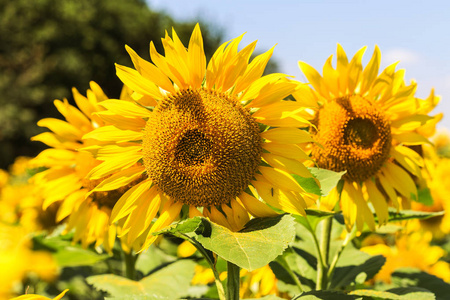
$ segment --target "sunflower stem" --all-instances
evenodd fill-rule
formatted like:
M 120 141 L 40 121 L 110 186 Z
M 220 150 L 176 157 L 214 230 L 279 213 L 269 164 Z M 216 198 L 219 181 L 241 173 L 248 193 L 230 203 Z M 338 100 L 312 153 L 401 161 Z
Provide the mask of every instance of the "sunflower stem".
M 218 291 L 219 299 L 222 300 L 227 300 L 225 293 L 225 290 L 221 280 L 220 281 L 220 276 L 215 267 L 215 263 L 211 258 L 211 257 L 207 252 L 205 248 L 197 241 L 195 239 L 188 236 L 184 234 L 176 234 L 174 235 L 190 242 L 202 255 L 205 259 L 206 261 L 209 265 L 213 273 L 215 279 L 215 283 Z
M 136 276 L 136 271 L 135 266 L 137 258 L 138 258 L 138 254 L 133 254 L 132 250 L 128 253 L 124 251 L 124 272 L 125 277 L 131 280 L 135 280 Z
M 327 288 L 329 279 L 328 276 L 328 268 L 329 268 L 328 264 L 330 245 L 331 234 L 332 222 L 332 218 L 330 217 L 322 221 L 321 236 L 319 249 L 320 249 L 319 256 L 320 254 L 321 267 L 317 271 L 317 275 L 316 290 L 323 290 Z
M 303 293 L 304 290 L 302 285 L 298 277 L 295 273 L 291 268 L 289 264 L 286 260 L 285 256 L 281 255 L 280 255 L 278 259 L 280 260 L 277 262 L 281 263 L 284 268 L 289 274 L 292 278 L 296 284 L 300 291 L 300 293 Z
M 240 278 L 240 268 L 236 265 L 228 261 L 227 262 L 227 291 L 226 296 L 227 296 L 226 300 L 239 300 Z
M 332 277 L 336 266 L 341 254 L 342 254 L 343 251 L 349 243 L 356 235 L 357 229 L 356 231 L 356 226 L 353 226 L 351 232 L 347 232 L 346 236 L 341 246 L 334 256 L 332 261 L 328 269 L 327 277 L 330 278 Z

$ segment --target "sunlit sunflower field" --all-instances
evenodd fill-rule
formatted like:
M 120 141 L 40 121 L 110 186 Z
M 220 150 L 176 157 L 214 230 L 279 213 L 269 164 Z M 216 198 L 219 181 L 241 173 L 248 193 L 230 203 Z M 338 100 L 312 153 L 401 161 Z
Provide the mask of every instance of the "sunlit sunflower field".
M 202 28 L 195 23 L 190 29 L 188 43 L 183 43 L 176 26 L 168 28 L 159 45 L 149 40 L 150 61 L 130 46 L 124 45 L 133 68 L 117 63 L 109 76 L 120 79 L 120 97 L 111 98 L 98 83 L 90 80 L 87 91 L 68 85 L 72 97 L 54 100 L 53 107 L 59 117 L 45 116 L 35 125 L 46 129 L 30 138 L 44 149 L 34 157 L 19 156 L 7 170 L 0 170 L 0 299 L 255 299 L 449 299 L 450 295 L 450 166 L 450 134 L 437 126 L 444 115 L 433 111 L 440 99 L 432 89 L 424 99 L 416 96 L 417 82 L 405 80 L 405 72 L 394 64 L 382 68 L 382 49 L 364 47 L 354 53 L 347 53 L 339 43 L 319 71 L 299 57 L 298 67 L 306 79 L 302 81 L 282 72 L 268 72 L 267 67 L 276 48 L 258 49 L 256 42 L 244 43 L 242 35 L 218 45 L 210 54 L 206 53 Z

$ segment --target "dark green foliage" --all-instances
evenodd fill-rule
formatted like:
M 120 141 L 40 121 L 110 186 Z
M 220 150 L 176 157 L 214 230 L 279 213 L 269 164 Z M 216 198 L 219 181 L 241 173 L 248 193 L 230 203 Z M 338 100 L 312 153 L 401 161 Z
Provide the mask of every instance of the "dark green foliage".
M 30 137 L 44 130 L 35 125 L 39 119 L 47 117 L 62 118 L 53 106 L 53 100 L 67 98 L 71 101 L 71 88 L 75 87 L 84 94 L 91 80 L 96 81 L 105 91 L 110 98 L 118 97 L 122 86 L 120 80 L 116 77 L 114 63 L 132 66 L 124 47 L 126 43 L 145 59 L 149 59 L 149 42 L 153 40 L 158 51 L 162 51 L 161 38 L 174 27 L 183 42 L 187 45 L 195 22 L 184 23 L 176 22 L 166 14 L 152 11 L 143 0 L 122 1 L 118 0 L 38 0 L 34 1 L 18 0 L 12 1 L 0 0 L 0 168 L 6 168 L 17 155 L 34 156 L 45 147 L 42 143 L 28 141 Z M 222 41 L 221 31 L 211 29 L 205 24 L 201 24 L 206 52 L 209 58 Z

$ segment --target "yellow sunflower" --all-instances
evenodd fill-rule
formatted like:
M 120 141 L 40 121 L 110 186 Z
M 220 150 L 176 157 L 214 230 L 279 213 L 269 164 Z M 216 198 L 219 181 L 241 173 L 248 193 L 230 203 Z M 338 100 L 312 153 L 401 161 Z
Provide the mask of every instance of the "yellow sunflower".
M 100 128 L 84 136 L 86 140 L 96 140 L 103 144 L 95 153 L 97 158 L 104 161 L 97 169 L 97 174 L 92 179 L 107 176 L 115 171 L 121 170 L 98 185 L 93 191 L 108 191 L 127 186 L 132 186 L 115 205 L 111 217 L 112 223 L 122 220 L 124 233 L 128 233 L 129 242 L 144 235 L 146 239 L 142 249 L 148 247 L 155 239 L 152 233 L 168 225 L 176 219 L 184 206 L 191 216 L 205 216 L 222 225 L 237 231 L 253 216 L 268 216 L 276 213 L 259 199 L 274 207 L 289 212 L 303 214 L 309 197 L 291 175 L 312 176 L 299 158 L 307 157 L 298 144 L 311 142 L 311 137 L 307 132 L 296 128 L 307 126 L 308 122 L 298 115 L 304 108 L 300 103 L 281 100 L 298 88 L 298 83 L 288 80 L 285 74 L 262 75 L 273 49 L 256 57 L 249 63 L 256 41 L 238 51 L 241 36 L 220 46 L 207 65 L 199 25 L 194 28 L 187 50 L 173 29 L 172 38 L 167 35 L 162 40 L 166 56 L 158 54 L 152 42 L 150 46 L 151 63 L 139 57 L 131 48 L 127 48 L 136 69 L 117 65 L 117 76 L 135 92 L 131 95 L 137 103 L 113 100 L 105 101 L 101 104 L 108 110 L 98 114 L 102 118 L 106 116 L 113 125 Z M 157 220 L 152 224 L 153 219 L 158 216 Z
M 313 107 L 310 119 L 313 125 L 311 131 L 317 144 L 312 145 L 311 154 L 318 167 L 336 171 L 345 171 L 342 190 L 335 189 L 326 197 L 322 198 L 320 205 L 324 209 L 332 209 L 339 200 L 348 229 L 355 224 L 360 231 L 365 222 L 371 230 L 375 230 L 375 222 L 372 212 L 374 210 L 381 225 L 388 220 L 388 203 L 399 209 L 403 200 L 417 199 L 417 189 L 412 177 L 419 176 L 423 162 L 420 156 L 407 146 L 428 143 L 421 130 L 425 127 L 435 123 L 436 119 L 427 115 L 439 100 L 432 92 L 426 100 L 415 98 L 416 83 L 406 84 L 404 80 L 404 70 L 395 70 L 396 64 L 390 65 L 378 75 L 381 57 L 380 49 L 376 47 L 368 65 L 363 69 L 361 60 L 366 48 L 361 48 L 349 62 L 343 48 L 338 44 L 337 51 L 337 65 L 335 70 L 332 66 L 332 55 L 324 64 L 322 77 L 312 66 L 300 61 L 299 65 L 312 87 L 304 86 L 294 93 L 294 98 L 309 103 Z
M 382 242 L 362 247 L 361 250 L 371 255 L 382 255 L 386 257 L 386 262 L 374 278 L 377 281 L 391 282 L 391 274 L 397 269 L 403 267 L 411 267 L 416 268 L 434 275 L 448 282 L 450 279 L 450 266 L 448 262 L 442 260 L 446 254 L 444 249 L 438 246 L 429 245 L 432 239 L 432 234 L 429 232 L 414 232 L 410 234 L 403 234 L 395 238 L 395 245 L 390 246 Z
M 41 188 L 44 199 L 43 208 L 46 209 L 54 203 L 60 203 L 56 218 L 58 222 L 66 218 L 66 232 L 74 229 L 74 242 L 80 241 L 85 248 L 94 241 L 96 246 L 103 244 L 107 251 L 110 251 L 116 236 L 116 228 L 109 226 L 109 219 L 112 207 L 125 190 L 120 189 L 110 193 L 105 192 L 91 193 L 92 188 L 101 180 L 92 181 L 85 178 L 100 162 L 93 157 L 89 152 L 78 151 L 79 148 L 92 146 L 81 139 L 83 135 L 95 129 L 105 125 L 105 121 L 99 118 L 95 113 L 105 109 L 98 104 L 108 98 L 95 82 L 91 82 L 86 98 L 74 88 L 73 95 L 78 108 L 69 104 L 67 100 L 55 100 L 54 103 L 59 112 L 65 117 L 66 121 L 50 118 L 40 120 L 37 125 L 49 128 L 52 132 L 45 132 L 32 138 L 32 140 L 40 141 L 52 147 L 41 152 L 31 163 L 35 166 L 45 167 L 49 169 L 35 175 L 32 179 L 35 184 Z M 125 88 L 120 97 L 126 99 L 128 95 Z

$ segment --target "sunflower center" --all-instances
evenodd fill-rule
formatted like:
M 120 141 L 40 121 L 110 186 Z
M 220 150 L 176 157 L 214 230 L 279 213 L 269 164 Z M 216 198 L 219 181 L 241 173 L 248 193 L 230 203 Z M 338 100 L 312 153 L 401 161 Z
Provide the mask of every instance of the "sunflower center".
M 383 113 L 375 104 L 358 95 L 345 97 L 324 104 L 318 113 L 314 122 L 317 127 L 317 132 L 315 132 L 315 139 L 324 147 L 314 146 L 312 154 L 320 167 L 335 171 L 348 171 L 343 177 L 348 180 L 360 182 L 365 180 L 376 174 L 388 157 L 391 145 L 391 136 L 390 125 Z
M 203 89 L 196 90 L 185 89 L 160 101 L 147 122 L 143 141 L 144 163 L 148 175 L 161 191 L 176 201 L 195 206 L 209 206 L 227 203 L 241 193 L 249 184 L 261 160 L 262 144 L 258 125 L 249 112 L 236 101 L 223 94 Z
M 205 134 L 197 129 L 186 131 L 180 139 L 178 143 L 175 148 L 175 159 L 178 161 L 187 165 L 200 165 L 204 164 L 207 159 L 211 156 L 212 144 L 211 140 L 207 138 Z

